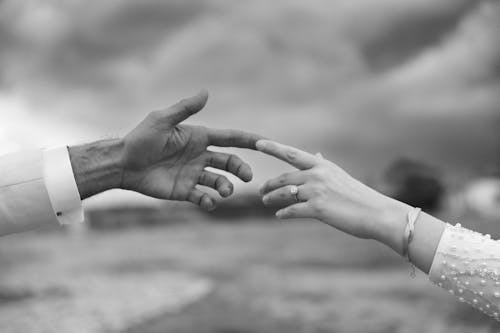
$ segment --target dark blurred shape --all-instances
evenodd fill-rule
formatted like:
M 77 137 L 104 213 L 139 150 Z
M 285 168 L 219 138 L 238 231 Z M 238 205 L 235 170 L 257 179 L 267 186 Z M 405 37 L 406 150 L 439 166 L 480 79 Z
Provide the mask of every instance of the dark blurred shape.
M 406 203 L 412 206 L 419 207 L 428 212 L 434 212 L 439 209 L 445 191 L 445 187 L 441 180 L 441 177 L 437 169 L 421 162 L 406 158 L 400 158 L 392 163 L 387 169 L 384 175 L 384 179 L 387 183 L 389 187 L 389 194 L 396 199 Z
M 86 211 L 86 223 L 91 229 L 102 230 L 107 230 L 120 229 L 140 226 L 143 227 L 181 223 L 198 219 L 200 217 L 197 209 L 186 209 L 185 205 L 177 205 L 174 204 L 166 206 L 146 206 L 142 207 L 126 206 L 110 208 L 94 209 L 90 209 Z
M 263 205 L 261 197 L 257 194 L 248 193 L 233 197 L 233 198 L 219 202 L 216 210 L 207 213 L 213 218 L 220 220 L 225 220 L 230 219 L 232 222 L 245 219 L 259 217 L 274 217 L 274 212 L 278 209 L 271 207 L 267 207 Z
M 212 222 L 242 222 L 251 219 L 258 221 L 263 221 L 257 218 L 274 217 L 275 208 L 264 207 L 260 195 L 247 193 L 219 201 L 216 210 L 211 212 L 205 211 L 189 203 L 177 202 L 166 202 L 165 204 L 156 206 L 124 206 L 88 209 L 86 211 L 86 225 L 95 230 L 109 230 L 130 228 L 137 227 L 148 227 L 200 221 Z
M 7 304 L 7 303 L 24 301 L 35 296 L 34 292 L 30 290 L 20 288 L 18 289 L 6 287 L 2 287 L 1 289 L 0 287 L 0 306 Z

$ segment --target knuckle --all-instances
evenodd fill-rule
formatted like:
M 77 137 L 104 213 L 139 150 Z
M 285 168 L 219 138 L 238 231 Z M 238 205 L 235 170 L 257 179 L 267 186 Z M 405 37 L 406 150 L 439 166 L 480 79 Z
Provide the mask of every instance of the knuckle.
M 278 185 L 285 185 L 287 181 L 287 177 L 286 175 L 282 175 L 278 177 L 277 181 Z
M 321 167 L 317 167 L 312 170 L 312 174 L 313 178 L 317 180 L 321 180 L 325 178 L 327 173 L 325 169 L 326 168 Z
M 213 164 L 214 160 L 214 159 L 213 155 L 207 152 L 203 154 L 203 160 L 204 164 L 208 166 Z
M 287 150 L 285 153 L 287 160 L 291 161 L 295 161 L 297 158 L 297 152 L 293 150 Z
M 228 169 L 233 170 L 237 169 L 237 168 L 240 163 L 239 159 L 236 155 L 232 154 L 228 157 L 227 165 L 228 163 Z
M 310 203 L 311 208 L 313 212 L 316 216 L 322 216 L 324 212 L 325 206 L 322 200 L 318 200 L 318 199 L 316 200 L 312 200 Z
M 327 188 L 325 186 L 324 182 L 317 182 L 319 183 L 315 184 L 314 188 L 316 196 L 320 198 L 324 198 L 325 197 L 327 192 Z
M 242 163 L 241 159 L 236 155 L 235 154 L 231 154 L 230 157 L 230 158 L 234 164 L 235 163 L 238 164 L 238 163 Z

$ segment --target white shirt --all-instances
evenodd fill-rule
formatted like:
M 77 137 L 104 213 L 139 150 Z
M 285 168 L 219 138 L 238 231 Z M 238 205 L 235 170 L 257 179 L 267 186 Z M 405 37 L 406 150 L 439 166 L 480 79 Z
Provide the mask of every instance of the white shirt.
M 440 241 L 432 265 L 429 276 L 430 280 L 458 298 L 460 302 L 465 302 L 495 319 L 500 321 L 500 242 L 492 239 L 490 235 L 484 235 L 464 228 L 459 224 L 452 226 L 447 224 Z
M 76 184 L 68 153 L 66 146 L 52 149 L 26 151 L 7 155 L 0 157 L 0 236 L 4 235 L 38 228 L 44 226 L 58 224 L 71 224 L 83 221 L 83 211 L 82 204 Z
M 82 222 L 84 218 L 82 204 L 69 156 L 67 147 L 57 147 L 59 148 L 48 149 L 43 152 L 44 164 L 44 180 L 51 203 L 60 224 L 67 225 Z

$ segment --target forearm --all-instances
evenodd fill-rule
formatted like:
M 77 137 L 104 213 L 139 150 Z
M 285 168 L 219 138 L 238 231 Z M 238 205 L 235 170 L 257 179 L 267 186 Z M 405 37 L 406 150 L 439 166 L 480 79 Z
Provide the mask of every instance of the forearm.
M 409 246 L 410 259 L 414 265 L 423 271 L 428 274 L 431 268 L 436 252 L 439 243 L 445 226 L 444 222 L 426 213 L 421 213 L 419 218 L 415 226 L 415 233 L 412 241 Z
M 445 227 L 444 222 L 426 213 L 422 212 L 419 216 L 415 224 L 414 237 L 408 247 L 410 259 L 414 265 L 425 273 L 429 273 L 440 239 Z M 378 240 L 390 247 L 398 253 L 402 255 L 403 249 L 403 238 L 404 232 L 407 222 L 407 215 L 412 207 L 390 198 L 391 201 L 383 218 L 381 225 L 381 231 L 377 237 Z
M 68 147 L 71 163 L 80 195 L 81 199 L 84 199 L 107 190 L 120 187 L 122 178 L 121 157 L 122 157 L 123 143 L 121 139 L 115 139 L 111 140 L 105 140 L 78 146 Z
M 465 229 L 458 224 L 454 226 L 448 225 L 438 219 L 422 212 L 416 221 L 414 237 L 409 246 L 410 259 L 414 265 L 429 275 L 430 280 L 451 294 L 456 296 L 461 302 L 465 302 L 495 319 L 500 321 L 500 306 L 498 302 L 500 298 L 500 242 L 491 239 L 490 235 L 484 235 Z M 406 225 L 406 215 L 411 207 L 394 201 L 391 212 L 381 225 L 385 225 L 385 236 L 381 234 L 378 239 L 401 254 L 403 241 L 403 232 Z

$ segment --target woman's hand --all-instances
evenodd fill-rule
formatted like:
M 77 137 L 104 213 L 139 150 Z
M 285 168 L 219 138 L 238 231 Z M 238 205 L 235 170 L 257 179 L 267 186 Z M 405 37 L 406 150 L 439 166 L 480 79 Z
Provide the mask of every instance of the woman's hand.
M 319 155 L 313 155 L 295 148 L 266 140 L 257 141 L 258 150 L 289 163 L 300 170 L 283 174 L 276 178 L 267 181 L 261 188 L 264 204 L 282 208 L 276 214 L 279 219 L 302 218 L 315 218 L 354 236 L 362 238 L 371 238 L 381 241 L 394 248 L 400 250 L 406 215 L 410 208 L 409 206 L 386 196 L 374 190 L 355 179 L 334 163 L 324 159 Z M 297 186 L 298 192 L 294 195 L 293 190 Z

